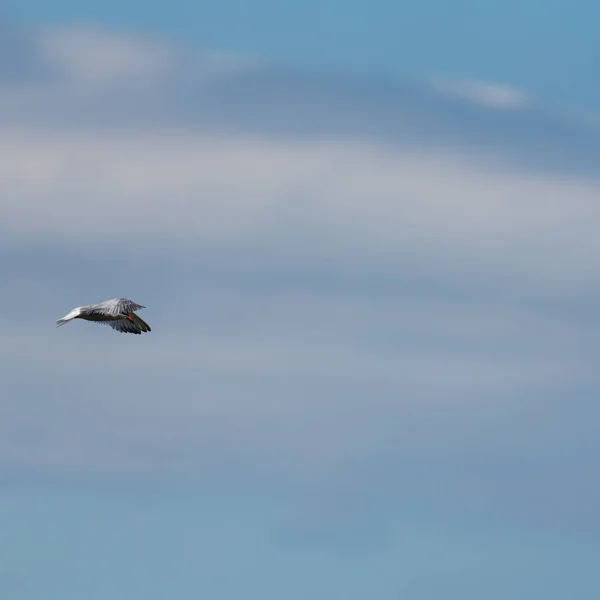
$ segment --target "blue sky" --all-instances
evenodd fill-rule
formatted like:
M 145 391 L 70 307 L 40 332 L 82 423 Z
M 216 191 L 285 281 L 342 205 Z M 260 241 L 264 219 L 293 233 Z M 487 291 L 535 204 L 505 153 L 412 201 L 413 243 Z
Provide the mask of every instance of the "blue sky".
M 72 0 L 57 0 L 50 4 L 41 0 L 26 3 L 5 0 L 5 13 L 28 22 L 61 24 L 76 22 L 87 22 L 172 36 L 209 49 L 255 55 L 289 64 L 356 69 L 413 76 L 444 76 L 459 79 L 490 80 L 523 88 L 559 103 L 595 110 L 600 106 L 600 88 L 593 74 L 600 58 L 595 25 L 600 17 L 600 7 L 592 0 L 581 0 L 575 7 L 565 0 L 550 3 L 534 0 L 524 3 L 517 0 L 478 2 L 463 0 L 450 4 L 440 0 L 398 2 L 389 0 L 364 1 L 314 0 L 298 3 L 269 0 L 206 1 L 176 0 L 168 4 L 148 2 L 143 7 L 135 0 L 80 3 Z
M 479 41 L 481 73 L 463 46 L 434 64 L 445 53 L 436 44 L 400 65 L 364 56 L 343 35 L 335 46 L 322 35 L 311 45 L 301 33 L 314 25 L 275 8 L 252 34 L 236 35 L 217 14 L 203 43 L 180 13 L 161 20 L 152 9 L 139 16 L 129 7 L 57 5 L 15 10 L 0 39 L 0 264 L 2 275 L 0 369 L 0 591 L 18 599 L 213 597 L 220 598 L 416 598 L 598 598 L 596 567 L 600 552 L 597 372 L 600 134 L 590 88 L 567 85 L 566 70 L 551 74 L 530 64 L 523 81 L 500 74 L 524 68 L 516 46 L 497 60 L 482 61 L 488 47 Z M 74 306 L 123 295 L 143 304 L 152 334 L 128 337 L 94 324 L 75 322 L 56 330 L 53 322 Z M 578 57 L 585 40 L 585 31 L 561 50 L 574 82 L 589 79 Z M 532 34 L 523 46 L 532 57 L 549 45 L 550 27 L 539 33 L 531 17 L 518 25 Z M 349 4 L 347 19 L 365 26 Z M 413 27 L 413 43 L 430 31 Z

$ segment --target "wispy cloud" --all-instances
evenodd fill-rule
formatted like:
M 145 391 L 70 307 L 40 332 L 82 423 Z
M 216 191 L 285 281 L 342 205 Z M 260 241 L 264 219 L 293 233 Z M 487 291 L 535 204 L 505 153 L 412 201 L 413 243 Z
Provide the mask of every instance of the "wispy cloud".
M 5 199 L 1 209 L 3 237 L 93 244 L 108 240 L 155 247 L 158 240 L 172 248 L 262 245 L 263 252 L 276 247 L 273 259 L 324 260 L 337 265 L 357 262 L 385 264 L 407 263 L 407 251 L 413 253 L 412 261 L 460 273 L 482 273 L 527 278 L 532 283 L 587 282 L 598 267 L 599 243 L 595 234 L 599 185 L 592 179 L 569 180 L 516 173 L 469 164 L 468 155 L 462 158 L 399 152 L 356 141 L 282 141 L 235 136 L 99 133 L 90 134 L 6 130 L 0 143 Z
M 496 83 L 472 81 L 457 81 L 433 80 L 433 86 L 443 92 L 487 107 L 506 110 L 513 110 L 526 108 L 530 107 L 532 101 L 530 95 L 523 91 L 509 86 L 501 85 Z
M 58 77 L 63 78 L 67 83 L 79 85 L 94 91 L 97 87 L 103 87 L 152 81 L 158 82 L 166 79 L 170 69 L 176 62 L 177 54 L 175 48 L 144 37 L 127 34 L 116 34 L 94 28 L 43 30 L 36 41 L 40 52 L 45 59 L 50 68 L 54 68 Z

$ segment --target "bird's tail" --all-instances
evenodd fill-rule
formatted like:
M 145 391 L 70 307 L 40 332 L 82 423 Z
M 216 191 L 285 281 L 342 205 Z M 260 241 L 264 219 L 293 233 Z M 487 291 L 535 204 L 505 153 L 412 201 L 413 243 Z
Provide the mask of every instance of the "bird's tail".
M 57 327 L 59 327 L 79 316 L 80 312 L 80 308 L 76 308 L 66 315 L 60 319 L 56 321 Z

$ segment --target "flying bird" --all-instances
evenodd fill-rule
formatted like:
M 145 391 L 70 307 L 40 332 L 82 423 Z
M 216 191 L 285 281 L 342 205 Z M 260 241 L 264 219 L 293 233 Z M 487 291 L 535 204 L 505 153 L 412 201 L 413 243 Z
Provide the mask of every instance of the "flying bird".
M 56 322 L 59 327 L 74 319 L 83 319 L 89 321 L 99 322 L 105 324 L 122 333 L 129 333 L 138 334 L 151 331 L 151 327 L 134 312 L 145 307 L 125 298 L 119 299 L 112 299 L 101 303 L 82 306 L 74 309 Z

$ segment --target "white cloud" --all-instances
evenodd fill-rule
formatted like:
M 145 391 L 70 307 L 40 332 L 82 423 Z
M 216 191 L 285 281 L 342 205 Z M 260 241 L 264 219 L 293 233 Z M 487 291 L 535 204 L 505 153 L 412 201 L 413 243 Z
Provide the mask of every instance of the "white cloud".
M 49 28 L 41 30 L 35 42 L 48 67 L 61 74 L 69 84 L 97 92 L 99 88 L 109 88 L 125 84 L 130 87 L 147 84 L 165 85 L 178 76 L 182 76 L 185 69 L 200 71 L 206 75 L 230 73 L 255 67 L 262 63 L 254 59 L 221 53 L 207 53 L 193 52 L 172 42 L 129 33 L 119 33 L 94 27 L 77 26 L 64 28 Z
M 438 79 L 434 79 L 432 83 L 435 88 L 447 94 L 461 98 L 471 102 L 491 108 L 505 110 L 513 110 L 526 108 L 530 107 L 532 100 L 531 96 L 527 93 L 514 87 L 487 82 L 479 81 L 467 81 Z
M 146 37 L 115 33 L 91 27 L 77 27 L 75 28 L 47 29 L 41 31 L 36 41 L 50 68 L 54 68 L 73 82 L 83 86 L 108 86 L 125 82 L 151 80 L 155 81 L 165 77 L 176 63 L 177 53 L 173 47 Z
M 109 240 L 159 248 L 193 246 L 222 248 L 256 244 L 292 259 L 379 264 L 387 268 L 396 262 L 439 266 L 456 273 L 484 273 L 559 284 L 587 281 L 599 267 L 600 243 L 595 233 L 600 223 L 597 201 L 600 186 L 593 180 L 530 175 L 479 163 L 475 158 L 398 151 L 357 140 L 283 141 L 268 138 L 176 133 L 150 134 L 49 132 L 6 129 L 0 139 L 0 177 L 5 197 L 0 205 L 0 227 L 5 239 L 44 239 L 76 244 L 99 244 Z

